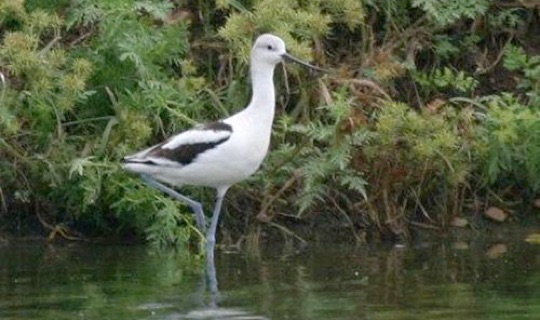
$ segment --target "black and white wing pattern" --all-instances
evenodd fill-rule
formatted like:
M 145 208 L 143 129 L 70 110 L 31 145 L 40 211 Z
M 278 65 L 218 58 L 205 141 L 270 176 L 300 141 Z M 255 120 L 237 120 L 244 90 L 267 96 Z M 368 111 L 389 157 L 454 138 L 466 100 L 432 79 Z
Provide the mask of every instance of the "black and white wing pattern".
M 132 155 L 128 156 L 123 159 L 123 163 L 136 163 L 149 165 L 168 166 L 185 166 L 193 162 L 198 156 L 207 151 L 215 148 L 229 139 L 233 132 L 232 126 L 222 121 L 218 121 L 202 125 L 197 126 L 189 130 L 173 136 L 164 142 Z

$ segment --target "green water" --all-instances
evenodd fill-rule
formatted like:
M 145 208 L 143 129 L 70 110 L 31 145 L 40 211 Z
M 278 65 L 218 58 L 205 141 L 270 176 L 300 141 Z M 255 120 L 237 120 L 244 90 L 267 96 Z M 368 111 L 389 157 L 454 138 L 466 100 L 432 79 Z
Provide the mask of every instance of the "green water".
M 540 319 L 540 246 L 517 240 L 509 243 L 457 243 L 426 244 L 421 247 L 358 247 L 350 246 L 309 248 L 302 252 L 266 249 L 252 254 L 217 252 L 216 266 L 220 292 L 218 306 L 208 307 L 212 297 L 204 288 L 204 263 L 192 257 L 172 252 L 158 252 L 143 246 L 56 245 L 30 244 L 0 246 L 0 319 L 487 319 Z

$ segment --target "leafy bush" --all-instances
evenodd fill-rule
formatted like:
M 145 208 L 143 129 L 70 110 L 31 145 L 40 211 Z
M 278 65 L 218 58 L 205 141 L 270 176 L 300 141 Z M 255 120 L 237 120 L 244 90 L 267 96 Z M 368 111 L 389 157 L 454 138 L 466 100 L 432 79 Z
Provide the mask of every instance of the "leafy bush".
M 439 0 L 413 0 L 412 3 L 413 7 L 418 7 L 423 9 L 433 21 L 440 25 L 445 26 L 456 22 L 463 18 L 473 19 L 481 15 L 485 14 L 491 4 L 491 0 L 468 1 L 464 0 L 455 0 L 451 1 Z
M 360 196 L 366 199 L 366 182 L 361 171 L 355 170 L 353 162 L 357 152 L 369 139 L 368 131 L 353 127 L 348 127 L 350 122 L 355 122 L 355 108 L 347 99 L 345 94 L 340 93 L 325 106 L 318 108 L 312 120 L 302 124 L 294 124 L 291 118 L 286 116 L 280 119 L 278 132 L 280 143 L 278 148 L 272 153 L 264 171 L 260 175 L 269 175 L 273 178 L 266 181 L 266 188 L 273 189 L 288 185 L 293 192 L 289 192 L 290 201 L 297 204 L 290 214 L 300 217 L 308 209 L 313 209 L 314 204 L 324 202 L 331 197 L 349 197 L 356 198 Z M 336 193 L 335 190 L 344 190 L 343 194 Z M 345 194 L 345 190 L 351 191 L 350 195 Z M 295 183 L 286 183 L 290 180 Z
M 2 161 L 2 166 L 12 166 L 2 178 L 4 186 L 19 185 L 14 192 L 27 195 L 31 202 L 39 204 L 38 213 L 42 211 L 42 219 L 64 222 L 78 222 L 103 233 L 113 229 L 146 231 L 149 239 L 159 243 L 186 242 L 192 230 L 189 210 L 179 211 L 175 202 L 153 191 L 141 189 L 120 170 L 115 161 L 130 151 L 153 142 L 153 128 L 159 128 L 168 133 L 178 130 L 178 126 L 192 124 L 191 116 L 204 110 L 193 111 L 191 107 L 198 96 L 203 81 L 190 73 L 187 55 L 187 29 L 184 23 L 169 24 L 157 27 L 154 22 L 163 20 L 171 8 L 143 2 L 97 2 L 81 1 L 72 8 L 68 17 L 68 27 L 79 25 L 91 28 L 92 36 L 83 47 L 68 51 L 58 42 L 70 34 L 62 34 L 60 17 L 38 10 L 28 13 L 23 11 L 19 22 L 22 27 L 4 33 L 0 57 L 11 84 L 2 97 L 2 142 L 6 147 L 7 161 Z M 186 76 L 178 81 L 173 77 L 181 71 Z M 20 186 L 19 181 L 28 182 Z
M 192 2 L 116 0 L 85 0 L 52 2 L 7 0 L 0 3 L 0 71 L 6 80 L 0 93 L 0 217 L 12 233 L 38 222 L 51 234 L 110 234 L 143 236 L 153 243 L 183 245 L 198 235 L 188 208 L 151 189 L 120 169 L 117 163 L 121 157 L 163 139 L 198 122 L 217 119 L 237 111 L 247 103 L 249 92 L 247 62 L 253 37 L 265 31 L 283 36 L 291 52 L 334 70 L 316 81 L 312 75 L 287 66 L 275 76 L 279 94 L 272 150 L 262 170 L 253 177 L 249 189 L 239 186 L 228 195 L 229 208 L 240 208 L 248 212 L 241 234 L 254 223 L 253 215 L 279 226 L 283 215 L 306 221 L 338 211 L 358 239 L 361 231 L 370 230 L 406 234 L 410 224 L 441 228 L 453 217 L 473 208 L 479 197 L 499 192 L 504 203 L 503 186 L 510 185 L 511 197 L 538 192 L 538 120 L 540 63 L 532 36 L 538 26 L 535 11 L 517 4 L 501 7 L 490 1 L 363 1 L 345 0 L 319 1 L 206 1 Z M 194 197 L 210 201 L 210 191 L 187 189 Z
M 517 98 L 510 94 L 504 94 L 500 96 L 485 97 L 488 111 L 485 121 L 487 158 L 486 159 L 485 174 L 488 183 L 504 186 L 518 186 L 535 193 L 540 189 L 540 139 L 538 134 L 540 129 L 540 109 L 524 106 Z

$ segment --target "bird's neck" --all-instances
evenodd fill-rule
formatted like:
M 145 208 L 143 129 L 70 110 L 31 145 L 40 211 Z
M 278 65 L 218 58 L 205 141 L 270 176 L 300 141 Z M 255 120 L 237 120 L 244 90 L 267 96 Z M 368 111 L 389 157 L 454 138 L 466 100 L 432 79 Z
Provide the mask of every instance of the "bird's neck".
M 252 64 L 251 71 L 251 78 L 253 91 L 251 101 L 248 107 L 252 111 L 256 112 L 267 117 L 270 116 L 270 123 L 273 119 L 275 106 L 275 92 L 273 80 L 274 66 L 265 64 Z

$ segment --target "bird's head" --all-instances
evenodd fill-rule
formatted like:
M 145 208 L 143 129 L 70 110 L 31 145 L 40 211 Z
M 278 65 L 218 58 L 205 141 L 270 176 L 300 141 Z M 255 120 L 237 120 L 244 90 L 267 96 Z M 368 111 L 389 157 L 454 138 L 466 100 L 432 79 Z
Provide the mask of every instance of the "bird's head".
M 287 53 L 285 43 L 281 38 L 270 34 L 263 34 L 257 38 L 251 53 L 251 60 L 252 64 L 267 64 L 274 66 L 283 61 L 289 62 L 294 62 L 319 71 L 324 71 L 324 70 L 301 60 Z

